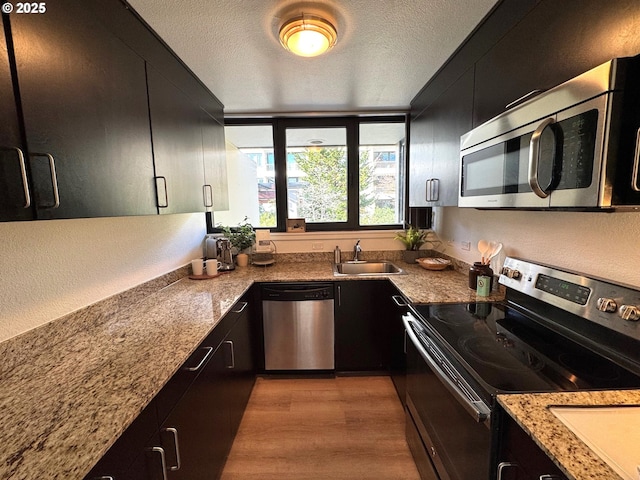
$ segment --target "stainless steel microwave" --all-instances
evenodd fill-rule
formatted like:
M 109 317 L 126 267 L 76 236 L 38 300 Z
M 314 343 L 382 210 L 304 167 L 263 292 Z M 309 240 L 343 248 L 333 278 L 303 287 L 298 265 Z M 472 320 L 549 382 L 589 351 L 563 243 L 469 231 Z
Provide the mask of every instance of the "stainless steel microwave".
M 561 209 L 608 210 L 640 208 L 640 57 L 614 59 L 517 105 L 461 136 L 460 186 L 458 206 L 482 208 Z

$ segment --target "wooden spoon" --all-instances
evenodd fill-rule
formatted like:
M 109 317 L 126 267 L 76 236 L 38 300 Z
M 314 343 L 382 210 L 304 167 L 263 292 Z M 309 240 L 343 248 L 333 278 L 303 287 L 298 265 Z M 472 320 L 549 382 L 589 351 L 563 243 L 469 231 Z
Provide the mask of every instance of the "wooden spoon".
M 478 249 L 481 254 L 481 263 L 484 264 L 485 260 L 485 255 L 488 251 L 490 246 L 488 241 L 481 239 L 478 243 Z

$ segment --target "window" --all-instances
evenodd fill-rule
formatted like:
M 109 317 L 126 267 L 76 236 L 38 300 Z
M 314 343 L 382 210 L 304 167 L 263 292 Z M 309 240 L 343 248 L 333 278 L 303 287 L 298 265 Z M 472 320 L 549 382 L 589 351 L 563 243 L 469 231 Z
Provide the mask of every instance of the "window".
M 404 116 L 377 117 L 246 119 L 227 119 L 226 133 L 228 172 L 237 171 L 232 184 L 230 179 L 230 211 L 215 212 L 215 222 L 231 225 L 241 222 L 246 217 L 255 226 L 272 228 L 277 231 L 285 231 L 286 218 L 305 218 L 307 230 L 331 230 L 373 228 L 398 228 L 403 222 L 405 215 L 405 186 L 406 182 L 404 146 L 406 125 Z

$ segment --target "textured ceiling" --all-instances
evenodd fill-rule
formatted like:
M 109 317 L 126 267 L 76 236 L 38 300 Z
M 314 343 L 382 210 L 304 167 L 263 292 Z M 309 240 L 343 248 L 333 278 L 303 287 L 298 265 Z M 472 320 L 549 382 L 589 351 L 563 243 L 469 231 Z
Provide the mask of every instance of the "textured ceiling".
M 491 9 L 497 0 L 318 0 L 312 3 L 293 0 L 128 0 L 131 5 L 182 59 L 224 104 L 226 113 L 354 112 L 407 110 L 411 100 Z M 312 11 L 323 8 L 335 23 L 338 31 L 338 44 L 325 55 L 313 58 L 296 57 L 282 48 L 277 38 L 277 30 L 289 12 Z

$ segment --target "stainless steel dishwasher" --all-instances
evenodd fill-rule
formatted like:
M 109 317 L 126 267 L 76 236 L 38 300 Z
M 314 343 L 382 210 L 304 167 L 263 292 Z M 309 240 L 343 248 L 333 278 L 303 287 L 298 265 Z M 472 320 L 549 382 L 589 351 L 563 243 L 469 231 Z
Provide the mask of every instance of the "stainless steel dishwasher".
M 261 289 L 262 295 L 265 356 L 265 371 L 316 370 L 334 370 L 334 302 L 333 285 L 329 283 L 284 283 L 263 285 Z

